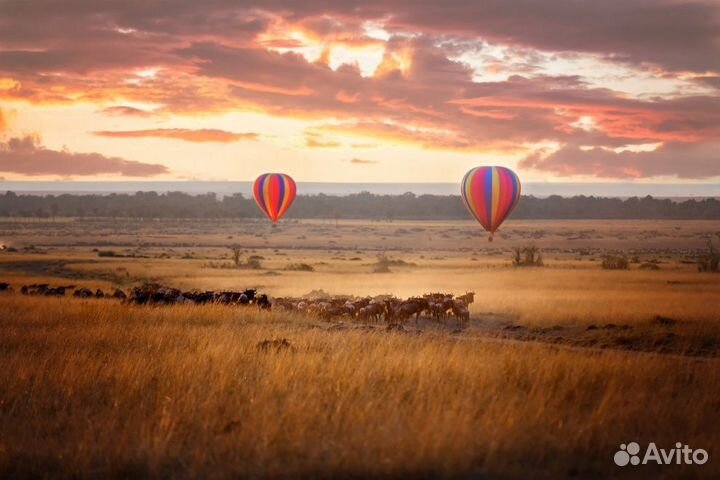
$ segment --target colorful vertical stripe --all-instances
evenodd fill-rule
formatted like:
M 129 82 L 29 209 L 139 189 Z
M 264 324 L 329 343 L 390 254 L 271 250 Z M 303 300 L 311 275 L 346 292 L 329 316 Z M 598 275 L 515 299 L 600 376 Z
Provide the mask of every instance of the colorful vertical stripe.
M 293 179 L 289 176 L 285 174 L 273 173 L 268 173 L 259 176 L 255 181 L 253 189 L 254 196 L 257 204 L 267 217 L 275 223 L 283 216 L 293 203 L 296 195 L 296 185 Z
M 521 191 L 521 186 L 518 176 L 511 170 L 504 167 L 476 167 L 467 172 L 462 181 L 461 188 L 462 198 L 468 209 L 486 231 L 491 232 L 491 237 L 519 202 Z

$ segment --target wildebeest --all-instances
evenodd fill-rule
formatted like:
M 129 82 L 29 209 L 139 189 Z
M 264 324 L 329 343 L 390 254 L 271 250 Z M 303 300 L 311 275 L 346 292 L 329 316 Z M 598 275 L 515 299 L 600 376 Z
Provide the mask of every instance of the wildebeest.
M 77 289 L 73 292 L 73 296 L 79 298 L 90 298 L 94 297 L 94 293 L 89 289 L 84 287 Z
M 132 289 L 127 300 L 128 303 L 133 303 L 141 305 L 150 304 L 167 305 L 176 303 L 183 293 L 178 289 L 161 286 L 160 284 L 148 283 Z
M 377 322 L 384 321 L 389 324 L 401 324 L 414 317 L 416 325 L 423 314 L 433 319 L 440 321 L 451 316 L 459 323 L 470 321 L 469 304 L 474 301 L 474 291 L 456 297 L 452 294 L 444 293 L 430 293 L 422 296 L 403 299 L 387 295 L 358 298 L 354 297 L 325 295 L 321 297 L 282 297 L 271 300 L 267 294 L 259 294 L 255 288 L 238 291 L 225 290 L 220 292 L 210 291 L 184 291 L 154 283 L 147 283 L 133 288 L 127 293 L 118 288 L 108 294 L 99 289 L 94 292 L 86 287 L 78 288 L 67 286 L 51 287 L 47 284 L 24 285 L 20 291 L 26 295 L 46 295 L 64 296 L 67 289 L 75 289 L 73 296 L 79 298 L 113 298 L 129 304 L 148 305 L 175 305 L 180 304 L 201 305 L 212 303 L 233 306 L 254 306 L 260 309 L 270 309 L 274 305 L 282 310 L 292 311 L 318 317 L 329 321 L 343 318 L 354 319 L 363 322 Z M 6 283 L 0 283 L 0 292 L 13 289 Z
M 402 322 L 414 315 L 415 317 L 415 322 L 417 325 L 420 315 L 428 309 L 429 304 L 426 299 L 419 297 L 413 297 L 403 301 L 388 300 L 386 303 L 387 309 L 387 314 L 390 319 Z
M 0 283 L 0 292 L 12 292 L 13 290 L 12 286 L 8 283 L 3 283 Z
M 465 294 L 460 296 L 456 297 L 457 300 L 461 300 L 465 302 L 466 306 L 474 302 L 474 298 L 475 292 L 466 292 Z
M 272 306 L 271 302 L 266 294 L 261 294 L 258 298 L 257 300 L 257 304 L 260 309 L 270 309 Z
M 127 297 L 127 295 L 120 289 L 116 288 L 113 293 L 112 295 L 112 299 L 113 298 L 121 300 L 125 300 Z
M 49 287 L 44 291 L 44 295 L 49 296 L 65 296 L 66 291 L 67 287 L 63 286 L 58 286 L 60 287 Z
M 456 319 L 459 325 L 461 321 L 465 322 L 469 321 L 470 316 L 469 315 L 469 310 L 467 305 L 464 300 L 456 299 L 453 303 L 452 308 L 452 312 Z
M 294 349 L 290 343 L 287 339 L 283 338 L 282 339 L 266 340 L 257 343 L 256 346 L 257 349 L 262 352 L 269 352 L 273 351 L 278 352 L 288 349 Z
M 431 293 L 423 296 L 428 302 L 428 311 L 431 317 L 438 321 L 444 320 L 452 310 L 454 299 L 454 294 L 436 293 Z
M 146 283 L 141 286 L 133 288 L 127 298 L 126 302 L 142 305 L 148 304 L 157 305 L 190 304 L 202 305 L 212 303 L 227 305 L 255 305 L 263 309 L 268 309 L 272 306 L 269 298 L 265 294 L 258 296 L 257 289 L 246 289 L 242 291 L 224 291 L 220 292 L 208 291 L 203 292 L 191 291 L 183 292 L 176 288 L 168 287 L 153 283 Z
M 32 284 L 30 285 L 23 285 L 21 288 L 21 294 L 26 295 L 60 296 L 65 296 L 66 290 L 74 288 L 74 286 L 65 286 L 51 287 L 47 284 Z

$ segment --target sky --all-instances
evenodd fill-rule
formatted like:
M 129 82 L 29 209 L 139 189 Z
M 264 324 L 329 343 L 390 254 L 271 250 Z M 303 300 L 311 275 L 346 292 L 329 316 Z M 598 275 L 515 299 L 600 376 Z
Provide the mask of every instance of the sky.
M 475 165 L 502 165 L 514 169 L 525 182 L 590 182 L 717 183 L 720 179 L 720 1 L 647 0 L 487 0 L 472 2 L 465 0 L 305 0 L 209 0 L 205 1 L 137 0 L 110 2 L 91 0 L 0 0 L 0 180 L 251 180 L 264 171 L 286 172 L 299 181 L 342 182 L 454 182 Z

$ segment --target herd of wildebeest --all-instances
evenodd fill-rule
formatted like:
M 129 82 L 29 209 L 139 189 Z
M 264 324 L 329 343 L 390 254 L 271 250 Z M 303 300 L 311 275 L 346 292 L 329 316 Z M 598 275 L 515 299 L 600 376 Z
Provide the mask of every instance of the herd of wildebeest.
M 94 291 L 85 287 L 77 287 L 73 285 L 57 286 L 53 287 L 48 284 L 23 285 L 20 289 L 20 294 L 27 295 L 64 297 L 71 292 L 71 296 L 79 299 L 98 298 L 117 299 L 127 304 L 144 305 L 193 305 L 216 304 L 244 306 L 253 306 L 260 309 L 273 309 L 304 314 L 328 320 L 353 319 L 367 323 L 385 322 L 389 324 L 400 323 L 413 319 L 417 322 L 422 315 L 439 322 L 452 319 L 459 323 L 469 321 L 469 306 L 474 300 L 474 291 L 457 296 L 445 293 L 433 293 L 403 299 L 388 295 L 360 298 L 347 296 L 309 295 L 305 297 L 281 297 L 271 298 L 266 294 L 260 293 L 255 289 L 247 289 L 240 291 L 187 291 L 152 283 L 147 283 L 126 291 L 117 288 L 108 292 L 98 289 Z M 10 284 L 0 282 L 0 293 L 15 291 Z

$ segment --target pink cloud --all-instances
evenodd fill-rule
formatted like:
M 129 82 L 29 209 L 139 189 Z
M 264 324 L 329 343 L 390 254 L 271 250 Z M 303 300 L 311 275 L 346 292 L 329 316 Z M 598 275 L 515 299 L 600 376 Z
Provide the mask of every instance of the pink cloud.
M 636 152 L 626 150 L 618 153 L 614 151 L 600 148 L 584 150 L 574 146 L 567 146 L 547 156 L 538 153 L 530 155 L 520 162 L 520 167 L 547 172 L 563 176 L 582 175 L 609 178 L 636 178 L 658 176 L 676 176 L 687 179 L 700 179 L 720 176 L 720 142 L 696 144 L 668 143 L 651 152 L 644 151 Z
M 28 136 L 20 138 L 12 138 L 5 142 L 0 144 L 0 172 L 21 174 L 29 176 L 51 175 L 68 176 L 89 176 L 101 174 L 112 174 L 130 177 L 139 177 L 152 176 L 169 173 L 168 168 L 162 165 L 137 162 L 115 157 L 109 157 L 96 153 L 77 153 L 47 149 L 41 145 L 36 137 Z

